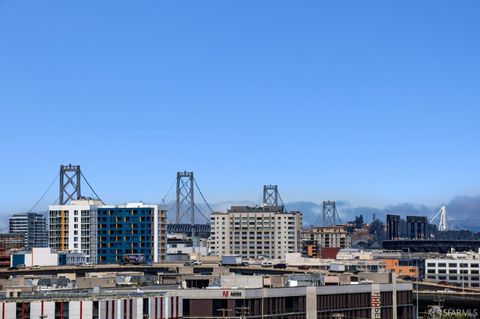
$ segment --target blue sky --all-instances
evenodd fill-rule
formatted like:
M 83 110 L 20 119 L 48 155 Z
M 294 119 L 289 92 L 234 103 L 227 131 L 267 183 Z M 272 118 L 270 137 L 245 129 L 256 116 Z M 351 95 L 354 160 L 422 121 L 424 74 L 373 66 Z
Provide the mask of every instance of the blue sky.
M 354 205 L 378 207 L 405 202 L 436 206 L 458 195 L 476 196 L 480 188 L 479 149 L 480 126 L 480 3 L 476 1 L 331 1 L 169 1 L 24 1 L 0 0 L 0 215 L 28 209 L 41 195 L 56 174 L 60 164 L 80 164 L 86 176 L 104 200 L 112 204 L 138 200 L 159 202 L 180 170 L 193 170 L 206 197 L 212 202 L 259 199 L 262 184 L 278 184 L 285 201 L 319 201 L 327 199 L 347 200 Z M 44 208 L 57 198 L 56 187 L 39 206 Z

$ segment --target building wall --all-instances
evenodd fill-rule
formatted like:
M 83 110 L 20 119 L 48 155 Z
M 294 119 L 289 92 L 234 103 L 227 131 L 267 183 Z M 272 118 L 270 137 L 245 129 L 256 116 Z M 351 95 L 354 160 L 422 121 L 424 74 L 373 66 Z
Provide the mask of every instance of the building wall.
M 16 267 L 22 264 L 27 267 L 30 267 L 35 265 L 42 266 L 54 266 L 58 265 L 58 253 L 52 253 L 50 248 L 33 248 L 31 252 L 25 252 L 13 253 L 11 256 L 11 263 L 10 263 L 12 267 Z
M 385 262 L 385 269 L 393 272 L 400 276 L 408 276 L 417 278 L 419 273 L 418 271 L 418 267 L 414 266 L 400 266 L 399 264 L 399 260 L 397 259 L 382 259 L 383 262 Z
M 21 213 L 10 216 L 9 221 L 9 233 L 16 234 L 24 234 L 24 239 L 25 249 L 29 250 L 34 247 L 48 247 L 48 235 L 46 218 L 42 214 L 34 213 Z
M 346 231 L 346 227 L 342 225 L 338 225 L 336 226 L 314 227 L 303 229 L 302 234 L 302 241 L 312 243 L 310 242 L 315 242 L 317 245 L 317 249 L 320 250 L 320 248 L 349 248 L 351 245 L 352 239 L 350 234 Z
M 93 300 L 79 299 L 56 301 L 41 300 L 27 301 L 28 300 L 16 301 L 0 302 L 0 319 L 39 318 L 60 318 L 60 312 L 63 318 L 86 319 L 96 318 L 103 319 L 137 319 L 150 318 L 179 319 L 183 318 L 182 298 L 178 296 L 159 296 L 158 297 L 136 298 L 126 298 Z
M 86 254 L 87 261 L 93 263 L 97 262 L 97 208 L 102 202 L 90 200 L 77 200 L 68 205 L 53 205 L 49 207 L 49 233 L 50 247 L 55 251 L 69 251 L 82 252 Z
M 284 212 L 282 207 L 275 207 L 271 206 L 261 207 L 237 207 L 233 206 L 226 214 L 222 213 L 213 213 L 211 217 L 211 237 L 210 254 L 220 256 L 227 254 L 241 255 L 246 258 L 257 258 L 262 257 L 278 259 L 284 259 L 286 253 L 300 252 L 301 213 L 297 212 Z
M 147 261 L 159 262 L 165 260 L 166 242 L 165 226 L 166 222 L 166 210 L 161 209 L 158 205 L 146 205 L 142 203 L 128 203 L 130 204 L 115 206 L 103 206 L 98 209 L 98 263 L 120 263 L 124 255 L 129 254 L 143 254 Z
M 216 289 L 179 289 L 156 292 L 129 292 L 127 296 L 103 296 L 92 294 L 76 298 L 70 294 L 59 299 L 52 299 L 51 295 L 38 296 L 34 300 L 18 298 L 0 301 L 0 313 L 6 314 L 2 319 L 22 318 L 22 312 L 24 318 L 40 318 L 45 315 L 49 318 L 60 318 L 60 312 L 63 318 L 87 319 L 94 318 L 106 319 L 179 318 L 203 318 L 240 317 L 244 314 L 246 318 L 269 318 L 300 319 L 333 318 L 335 314 L 340 314 L 347 318 L 356 318 L 409 319 L 413 318 L 412 292 L 412 284 L 376 284 L 372 285 L 361 285 L 309 287 L 243 289 L 234 288 Z
M 477 288 L 480 287 L 480 260 L 476 259 L 449 259 L 425 259 L 425 277 L 427 280 L 438 281 L 446 281 L 450 283 L 455 283 L 463 285 L 466 287 L 473 287 Z

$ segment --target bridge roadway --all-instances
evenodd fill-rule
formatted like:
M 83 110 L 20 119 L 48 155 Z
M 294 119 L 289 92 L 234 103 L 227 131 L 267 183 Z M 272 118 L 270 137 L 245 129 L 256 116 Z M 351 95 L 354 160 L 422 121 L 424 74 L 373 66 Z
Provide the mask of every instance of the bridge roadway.
M 173 275 L 177 274 L 179 268 L 189 267 L 181 263 L 155 263 L 151 265 L 129 265 L 107 264 L 103 264 L 88 266 L 43 266 L 37 269 L 27 267 L 24 269 L 0 269 L 0 278 L 6 279 L 11 276 L 26 275 L 54 275 L 64 273 L 74 273 L 79 276 L 85 276 L 86 273 L 97 272 L 142 272 L 146 274 L 157 275 L 161 273 L 168 275 Z M 230 272 L 248 275 L 249 274 L 280 274 L 305 273 L 300 270 L 295 267 L 289 267 L 285 269 L 278 269 L 270 267 L 262 267 L 258 265 L 240 266 L 220 266 L 217 264 L 204 264 L 197 266 L 192 266 L 194 274 L 212 274 L 214 270 L 222 267 L 231 269 Z
M 419 313 L 424 315 L 428 310 L 429 306 L 440 305 L 444 309 L 464 310 L 468 311 L 469 310 L 473 313 L 474 310 L 480 310 L 480 288 L 464 288 L 456 286 L 439 284 L 438 283 L 422 281 L 418 283 L 418 293 Z M 411 282 L 413 286 L 413 293 L 414 305 L 416 302 L 417 295 L 416 290 L 417 286 L 416 282 Z

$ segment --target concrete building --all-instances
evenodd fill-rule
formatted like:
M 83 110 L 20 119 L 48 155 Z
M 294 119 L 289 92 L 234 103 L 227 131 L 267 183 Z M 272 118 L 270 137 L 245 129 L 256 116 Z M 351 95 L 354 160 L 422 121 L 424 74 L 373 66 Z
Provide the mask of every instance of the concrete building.
M 321 248 L 338 248 L 342 249 L 350 247 L 352 242 L 351 235 L 347 231 L 345 225 L 335 225 L 337 226 L 313 227 L 307 228 L 302 230 L 302 243 L 304 255 L 311 257 L 317 258 L 321 256 Z
M 51 290 L 46 294 L 17 295 L 14 289 L 8 291 L 6 297 L 0 297 L 0 306 L 3 319 L 30 318 L 58 318 L 65 319 L 69 318 L 88 319 L 132 319 L 155 318 L 170 319 L 183 318 L 182 307 L 182 297 L 178 295 L 171 296 L 166 294 L 163 290 L 153 289 L 147 291 L 137 290 L 116 290 L 112 294 L 112 290 L 104 291 L 87 291 L 83 290 L 64 292 L 60 290 Z
M 11 267 L 17 267 L 21 265 L 26 267 L 39 266 L 54 266 L 58 265 L 58 253 L 52 253 L 50 248 L 32 248 L 32 250 L 28 252 L 20 252 L 12 253 L 11 258 Z
M 301 248 L 301 234 L 302 216 L 300 212 L 286 212 L 283 206 L 264 206 L 260 207 L 240 206 L 233 206 L 225 213 L 213 213 L 211 216 L 211 223 L 210 254 L 220 256 L 227 254 L 241 255 L 245 258 L 256 258 L 263 257 L 277 259 L 285 258 L 286 253 L 300 252 Z
M 102 205 L 101 201 L 88 199 L 82 199 L 80 200 L 72 200 L 70 205 L 53 205 L 49 207 L 49 235 L 50 247 L 56 252 L 60 251 L 81 252 L 85 253 L 87 262 L 93 263 L 97 263 L 97 222 L 98 206 Z
M 365 284 L 353 285 L 284 287 L 280 288 L 263 288 L 260 280 L 252 280 L 253 286 L 248 285 L 239 287 L 211 287 L 211 289 L 165 289 L 153 286 L 146 286 L 139 289 L 120 289 L 114 288 L 86 290 L 70 290 L 66 293 L 60 290 L 49 290 L 49 294 L 27 293 L 13 288 L 7 289 L 6 295 L 0 297 L 0 307 L 5 319 L 24 318 L 75 318 L 84 319 L 97 318 L 102 319 L 121 318 L 134 319 L 151 318 L 174 319 L 189 318 L 243 318 L 247 319 L 260 318 L 270 319 L 279 318 L 289 319 L 344 318 L 358 318 L 409 319 L 413 318 L 412 283 Z
M 42 214 L 34 213 L 20 213 L 11 215 L 9 218 L 9 233 L 14 234 L 24 234 L 24 241 L 25 249 L 29 250 L 34 247 L 40 248 L 43 247 L 48 247 L 48 235 L 46 218 Z
M 143 254 L 146 261 L 160 262 L 165 260 L 166 250 L 166 210 L 158 205 L 148 205 L 141 202 L 136 203 L 128 203 L 124 205 L 104 206 L 98 208 L 98 263 L 118 263 L 122 262 L 123 256 L 129 254 Z
M 477 288 L 480 287 L 480 253 L 454 253 L 452 254 L 448 254 L 444 257 L 436 258 L 430 258 L 425 260 L 425 279 L 432 281 L 445 281 L 454 284 L 461 285 L 465 287 L 473 287 Z
M 8 233 L 6 234 L 0 234 L 0 249 L 8 250 L 15 249 L 24 249 L 25 247 L 25 237 L 23 233 L 15 234 Z
M 167 234 L 167 250 L 166 261 L 185 261 L 190 260 L 190 256 L 206 256 L 208 252 L 207 244 L 207 240 L 200 238 L 197 242 L 198 244 L 194 247 L 192 238 L 183 233 Z

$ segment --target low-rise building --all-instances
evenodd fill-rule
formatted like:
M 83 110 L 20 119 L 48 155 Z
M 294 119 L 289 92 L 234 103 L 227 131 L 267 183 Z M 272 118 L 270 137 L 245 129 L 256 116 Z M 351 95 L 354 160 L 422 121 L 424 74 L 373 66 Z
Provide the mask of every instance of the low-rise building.
M 476 253 L 468 253 L 464 254 L 448 254 L 444 257 L 436 258 L 437 259 L 430 258 L 425 260 L 425 279 L 433 281 L 444 281 L 453 284 L 461 285 L 467 287 L 480 287 L 480 254 Z
M 32 248 L 32 250 L 27 252 L 16 252 L 12 253 L 10 261 L 11 267 L 17 267 L 22 265 L 26 267 L 39 266 L 54 266 L 58 265 L 58 253 L 52 252 L 50 248 Z
M 351 235 L 347 232 L 346 225 L 335 225 L 337 226 L 314 227 L 306 228 L 302 230 L 302 238 L 303 252 L 305 256 L 316 258 L 322 257 L 321 256 L 320 252 L 322 248 L 338 248 L 342 249 L 350 247 L 352 240 Z
M 396 259 L 381 259 L 385 264 L 385 269 L 392 272 L 396 273 L 399 277 L 409 277 L 418 278 L 419 274 L 418 267 L 403 263 L 402 264 L 402 260 Z
M 8 250 L 15 249 L 24 249 L 25 247 L 25 237 L 23 233 L 7 233 L 5 234 L 0 234 L 0 249 Z
M 38 294 L 19 289 L 9 288 L 4 296 L 0 296 L 0 305 L 5 319 L 24 318 L 133 318 L 160 318 L 164 319 L 211 318 L 243 318 L 248 319 L 259 318 L 272 319 L 276 318 L 295 319 L 308 319 L 341 317 L 356 318 L 396 318 L 409 319 L 413 318 L 412 283 L 360 284 L 356 285 L 310 286 L 271 288 L 258 287 L 260 283 L 255 280 L 251 283 L 256 287 L 213 287 L 209 289 L 165 289 L 153 286 L 131 289 L 106 288 L 105 290 L 99 288 L 66 291 L 50 289 L 47 293 Z

